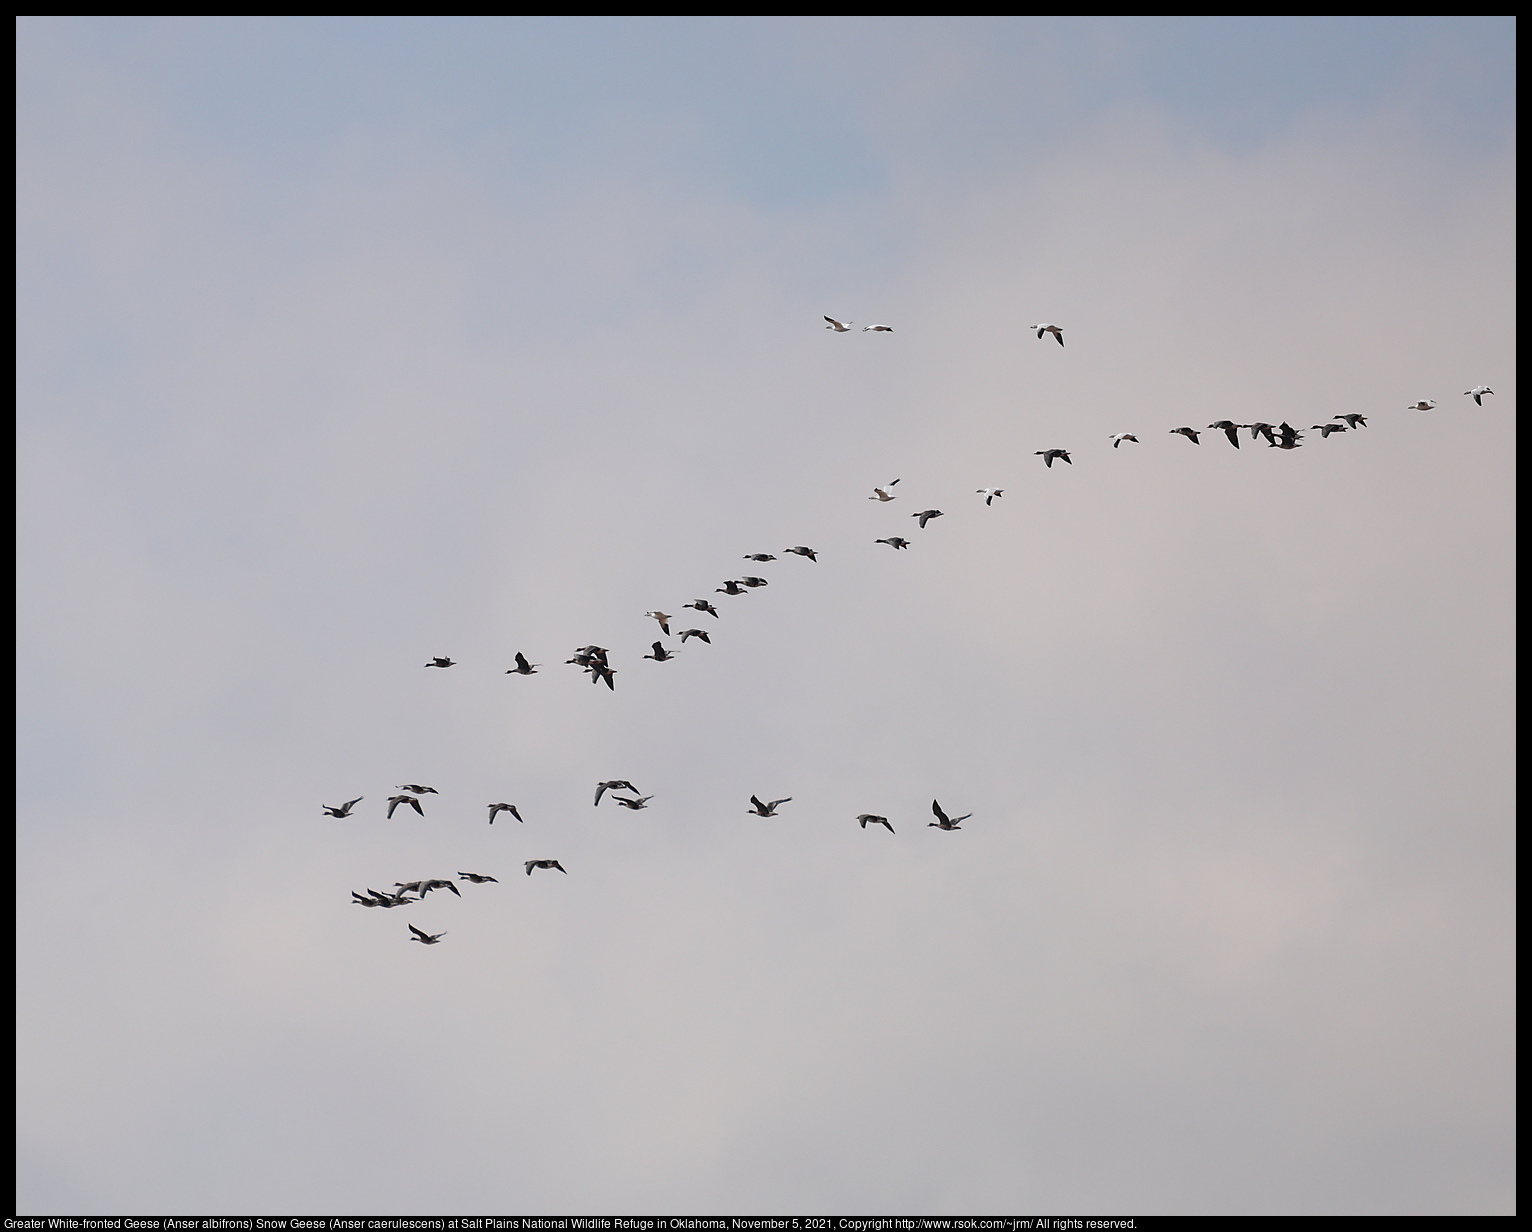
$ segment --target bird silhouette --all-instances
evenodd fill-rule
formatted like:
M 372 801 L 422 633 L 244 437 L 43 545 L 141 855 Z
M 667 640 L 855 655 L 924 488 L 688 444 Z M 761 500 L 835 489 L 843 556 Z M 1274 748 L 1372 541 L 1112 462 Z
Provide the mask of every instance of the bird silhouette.
M 351 816 L 352 807 L 366 797 L 360 797 L 344 803 L 339 807 L 322 806 L 325 813 L 330 816 L 339 818 Z
M 954 830 L 959 828 L 959 823 L 971 817 L 972 813 L 955 818 L 949 818 L 941 808 L 937 801 L 933 799 L 932 810 L 938 820 L 927 825 L 935 826 L 945 830 Z

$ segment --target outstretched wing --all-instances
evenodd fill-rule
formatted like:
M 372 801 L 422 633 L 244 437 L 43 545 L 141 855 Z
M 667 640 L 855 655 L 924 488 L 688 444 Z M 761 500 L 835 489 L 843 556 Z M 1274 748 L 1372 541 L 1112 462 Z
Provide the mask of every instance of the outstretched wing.
M 937 800 L 933 799 L 932 810 L 934 814 L 942 824 L 948 824 L 950 819 L 947 816 L 941 809 Z
M 416 927 L 412 924 L 407 925 L 411 932 L 415 934 L 419 939 L 425 940 L 429 938 L 429 935 Z
M 789 797 L 773 801 L 768 804 L 768 809 L 774 809 L 782 803 L 788 802 L 793 798 Z

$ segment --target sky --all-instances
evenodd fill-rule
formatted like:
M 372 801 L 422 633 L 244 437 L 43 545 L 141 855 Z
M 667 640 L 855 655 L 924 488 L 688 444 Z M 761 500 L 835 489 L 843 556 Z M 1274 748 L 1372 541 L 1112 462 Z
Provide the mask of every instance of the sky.
M 1509 18 L 25 18 L 18 23 L 18 585 L 17 1212 L 24 1214 L 1503 1214 L 1513 1212 L 1514 24 Z M 351 893 L 468 871 L 499 878 L 393 910 L 357 909 Z M 1300 449 L 1179 435 L 1222 419 L 1293 424 Z M 713 635 L 651 662 L 656 609 Z M 585 644 L 610 648 L 613 691 L 564 662 Z M 589 801 L 608 778 L 654 797 L 642 812 Z M 386 807 L 402 782 L 435 786 L 420 816 Z M 1366 425 L 1326 439 L 1310 427 L 1352 412 Z M 792 798 L 773 819 L 749 815 L 749 797 Z M 749 572 L 770 583 L 735 598 L 714 591 Z M 970 821 L 935 829 L 931 801 Z

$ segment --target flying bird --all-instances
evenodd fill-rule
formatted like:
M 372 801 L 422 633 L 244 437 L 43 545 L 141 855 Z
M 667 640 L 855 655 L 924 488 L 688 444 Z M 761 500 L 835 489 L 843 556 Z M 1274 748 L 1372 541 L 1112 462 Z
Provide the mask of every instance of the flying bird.
M 742 585 L 752 588 L 768 585 L 768 581 L 762 578 L 753 576 L 745 576 L 738 580 Z
M 450 657 L 433 657 L 433 660 L 425 665 L 427 667 L 448 668 L 455 665 L 455 661 L 451 660 Z
M 784 549 L 785 552 L 799 555 L 817 563 L 817 554 L 815 550 L 804 546 L 797 546 Z
M 414 935 L 409 939 L 412 941 L 418 941 L 426 945 L 432 945 L 436 944 L 447 934 L 444 932 L 440 934 L 428 934 L 411 924 L 407 926 Z
M 1071 465 L 1073 464 L 1068 451 L 1061 449 L 1051 449 L 1044 451 L 1034 451 L 1036 455 L 1044 458 L 1045 464 L 1050 470 L 1055 458 L 1060 458 Z
M 1275 445 L 1273 434 L 1275 426 L 1265 422 L 1258 422 L 1246 425 L 1250 431 L 1250 438 L 1253 442 L 1260 436 L 1264 436 L 1267 440 L 1269 445 Z
M 886 817 L 875 815 L 864 814 L 858 815 L 857 819 L 861 827 L 865 830 L 869 823 L 880 824 L 886 827 L 890 833 L 894 833 L 893 828 Z
M 517 652 L 515 656 L 516 663 L 516 667 L 512 669 L 508 669 L 505 674 L 511 674 L 513 673 L 525 675 L 534 674 L 539 665 L 535 665 L 528 662 L 522 653 Z
M 775 810 L 780 804 L 790 801 L 791 797 L 778 799 L 765 804 L 752 794 L 750 799 L 754 807 L 746 812 L 765 817 L 775 816 Z
M 496 816 L 502 811 L 508 812 L 520 822 L 524 824 L 524 820 L 515 805 L 506 803 L 494 803 L 488 805 L 489 813 L 489 823 L 493 824 Z
M 1004 495 L 1002 489 L 982 489 L 977 491 L 977 494 L 984 495 L 986 506 L 990 506 L 994 498 Z
M 774 555 L 758 553 L 756 554 L 747 554 L 743 559 L 764 563 L 773 561 L 777 559 Z
M 418 901 L 418 900 L 407 896 L 402 890 L 393 894 L 375 891 L 368 887 L 368 893 L 373 895 L 376 905 L 387 908 L 397 907 Z
M 420 883 L 421 887 L 420 893 L 422 898 L 427 893 L 434 889 L 447 888 L 456 896 L 461 897 L 460 893 L 452 881 L 440 879 L 431 879 Z
M 701 612 L 705 612 L 717 618 L 719 615 L 715 606 L 705 599 L 699 599 L 693 603 L 685 604 L 684 606 Z
M 898 536 L 887 538 L 874 540 L 878 543 L 885 543 L 897 550 L 902 549 L 907 549 L 910 541 Z
M 1139 443 L 1136 435 L 1124 432 L 1110 435 L 1110 439 L 1112 440 L 1114 449 L 1119 447 L 1121 442 L 1125 440 Z
M 891 488 L 901 481 L 896 479 L 882 487 L 874 487 L 874 495 L 868 498 L 882 502 L 890 501 L 897 498 L 888 493 L 887 489 Z
M 608 685 L 609 691 L 616 691 L 614 682 L 615 670 L 610 668 L 604 663 L 593 663 L 590 669 L 593 684 L 599 681 L 603 681 Z
M 402 784 L 396 786 L 399 790 L 413 793 L 418 796 L 426 794 L 440 794 L 432 787 L 415 784 Z
M 493 883 L 498 883 L 496 878 L 492 876 L 465 872 L 458 872 L 459 878 L 466 880 L 474 884 L 480 884 L 488 882 Z
M 706 631 L 698 629 L 689 629 L 680 631 L 679 637 L 683 645 L 688 638 L 693 637 L 699 638 L 710 645 L 710 636 Z
M 1424 400 L 1410 405 L 1407 409 L 1424 412 L 1432 410 L 1436 404 L 1435 400 Z
M 352 890 L 352 896 L 354 901 L 354 905 L 362 905 L 366 907 L 377 907 L 386 905 L 386 901 L 381 901 L 376 897 L 371 896 L 371 891 L 367 897 Z
M 1281 438 L 1280 442 L 1276 442 L 1275 447 L 1287 450 L 1300 447 L 1303 434 L 1284 421 L 1278 428 Z
M 1477 405 L 1482 406 L 1482 395 L 1489 394 L 1494 394 L 1493 390 L 1486 386 L 1480 385 L 1468 391 L 1464 391 L 1465 396 L 1472 396 Z
M 848 332 L 852 323 L 850 322 L 842 322 L 825 315 L 824 318 L 828 323 L 825 328 L 838 332 Z
M 1183 435 L 1193 443 L 1200 445 L 1199 432 L 1189 427 L 1181 427 L 1176 429 L 1170 430 L 1172 434 L 1179 434 Z
M 949 818 L 940 807 L 937 801 L 933 799 L 932 810 L 938 820 L 927 825 L 936 826 L 944 830 L 954 830 L 959 828 L 959 823 L 971 817 L 971 813 L 955 818 Z
M 919 519 L 919 525 L 920 529 L 924 529 L 928 521 L 943 515 L 942 511 L 934 509 L 931 509 L 915 514 L 910 515 Z
M 1208 429 L 1222 430 L 1235 448 L 1239 448 L 1238 429 L 1244 425 L 1237 425 L 1225 418 L 1208 425 Z
M 360 797 L 344 803 L 339 807 L 322 806 L 325 813 L 330 816 L 340 818 L 350 816 L 353 806 L 366 797 Z
M 643 809 L 647 807 L 647 801 L 654 799 L 653 795 L 634 798 L 630 798 L 614 794 L 614 799 L 620 804 L 630 809 L 635 810 Z
M 863 332 L 893 332 L 891 327 L 880 324 L 865 326 Z
M 646 616 L 656 619 L 665 635 L 669 635 L 668 621 L 671 617 L 661 611 L 645 612 Z
M 652 644 L 654 653 L 653 654 L 642 656 L 646 659 L 651 659 L 657 662 L 662 662 L 667 661 L 676 657 L 672 652 L 667 651 L 659 641 Z
M 1062 329 L 1054 324 L 1041 323 L 1030 327 L 1037 331 L 1037 337 L 1041 340 L 1045 333 L 1051 333 L 1056 339 L 1059 345 L 1063 346 Z
M 724 593 L 730 595 L 737 595 L 745 593 L 735 580 L 727 580 L 722 588 L 715 588 L 715 593 Z
M 1328 423 L 1312 425 L 1312 430 L 1320 430 L 1322 433 L 1322 439 L 1327 439 L 1330 434 L 1334 432 L 1344 432 L 1348 430 L 1345 424 L 1341 424 Z
M 1355 430 L 1360 426 L 1366 427 L 1366 420 L 1364 416 L 1360 414 L 1341 414 L 1331 418 L 1344 420 L 1351 429 Z
M 557 860 L 547 859 L 529 860 L 525 862 L 526 874 L 530 876 L 534 868 L 545 869 L 557 869 L 567 875 L 567 872 Z
M 423 817 L 423 812 L 419 800 L 408 795 L 401 795 L 390 798 L 387 817 L 391 818 L 395 809 L 402 804 L 412 807 L 417 813 Z
M 637 789 L 627 780 L 613 780 L 598 783 L 594 804 L 598 805 L 603 793 L 609 789 L 623 789 L 637 793 Z

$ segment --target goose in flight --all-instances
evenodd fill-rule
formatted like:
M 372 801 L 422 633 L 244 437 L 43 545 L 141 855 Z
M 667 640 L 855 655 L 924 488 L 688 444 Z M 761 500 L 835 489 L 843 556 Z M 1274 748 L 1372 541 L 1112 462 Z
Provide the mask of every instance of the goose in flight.
M 865 814 L 857 816 L 857 820 L 864 831 L 869 823 L 880 824 L 887 828 L 890 833 L 895 833 L 887 817 L 876 815 Z
M 418 901 L 417 899 L 408 897 L 405 892 L 401 890 L 392 894 L 375 891 L 368 887 L 368 893 L 374 896 L 376 905 L 387 908 L 397 907 Z
M 409 883 L 395 883 L 397 895 L 401 895 L 411 893 L 421 894 L 424 882 L 416 880 Z
M 427 667 L 448 668 L 457 664 L 449 657 L 433 657 L 433 660 L 425 665 Z
M 1330 434 L 1334 432 L 1344 432 L 1348 430 L 1345 424 L 1341 424 L 1328 423 L 1324 424 L 1317 424 L 1311 426 L 1313 430 L 1320 430 L 1322 434 L 1322 439 L 1327 439 Z
M 1277 448 L 1288 450 L 1301 446 L 1301 439 L 1303 434 L 1284 421 L 1278 428 L 1281 438 L 1280 442 L 1275 443 Z
M 420 894 L 422 898 L 427 893 L 434 889 L 447 888 L 456 896 L 461 897 L 456 885 L 451 880 L 431 879 L 420 883 L 421 887 Z
M 768 581 L 762 578 L 753 576 L 746 576 L 739 579 L 740 583 L 746 587 L 753 588 L 768 585 Z
M 1238 429 L 1244 425 L 1238 425 L 1227 419 L 1222 419 L 1207 426 L 1210 429 L 1223 431 L 1234 447 L 1239 449 Z
M 534 674 L 539 665 L 530 664 L 521 652 L 517 652 L 515 656 L 516 663 L 516 667 L 512 669 L 508 669 L 505 674 L 520 674 L 525 675 Z
M 402 794 L 388 799 L 389 806 L 386 817 L 391 818 L 396 808 L 402 804 L 412 807 L 417 813 L 423 817 L 423 812 L 419 800 L 411 796 Z
M 1172 434 L 1180 434 L 1184 436 L 1194 444 L 1200 445 L 1199 432 L 1189 427 L 1181 427 L 1176 429 L 1170 430 Z
M 918 513 L 910 515 L 919 519 L 919 525 L 920 529 L 924 529 L 930 519 L 939 517 L 943 515 L 942 511 L 934 509 L 930 509 Z
M 653 654 L 642 656 L 646 659 L 651 659 L 657 662 L 662 662 L 667 661 L 676 657 L 672 652 L 667 651 L 659 641 L 652 644 L 654 653 Z
M 754 807 L 746 812 L 765 817 L 775 816 L 775 810 L 780 804 L 790 801 L 791 797 L 778 799 L 765 804 L 753 794 L 750 799 Z
M 1477 405 L 1482 406 L 1482 395 L 1488 394 L 1492 395 L 1495 392 L 1486 385 L 1479 385 L 1468 391 L 1464 391 L 1465 396 L 1472 396 Z
M 656 619 L 665 635 L 669 635 L 668 621 L 671 617 L 667 614 L 657 610 L 650 612 L 646 612 L 645 615 Z
M 712 615 L 714 618 L 718 618 L 717 608 L 708 601 L 704 599 L 699 599 L 693 603 L 685 604 L 683 606 Z
M 614 682 L 615 670 L 610 668 L 603 662 L 592 663 L 590 670 L 593 683 L 604 680 L 610 691 L 616 691 Z
M 372 896 L 370 891 L 368 896 L 361 895 L 354 891 L 351 891 L 354 902 L 354 905 L 362 905 L 366 907 L 377 907 L 387 905 L 385 901 L 381 901 L 377 898 Z
M 876 543 L 884 543 L 889 545 L 896 550 L 903 549 L 907 549 L 910 541 L 898 536 L 893 537 L 875 540 Z
M 932 810 L 938 820 L 927 825 L 936 826 L 944 830 L 954 830 L 959 828 L 959 823 L 971 817 L 971 813 L 955 818 L 949 818 L 940 807 L 937 801 L 933 799 Z
M 893 332 L 892 327 L 880 324 L 865 326 L 862 332 Z
M 848 332 L 852 323 L 850 322 L 842 322 L 825 315 L 824 318 L 828 323 L 825 328 L 838 332 Z
M 1435 400 L 1423 400 L 1409 406 L 1408 409 L 1424 412 L 1432 410 L 1436 404 Z
M 761 553 L 755 554 L 748 554 L 742 558 L 744 559 L 762 563 L 774 561 L 778 559 L 773 555 Z
M 801 545 L 784 549 L 785 552 L 799 555 L 817 563 L 817 555 L 816 550 Z
M 556 869 L 567 875 L 567 872 L 557 860 L 549 859 L 539 859 L 525 861 L 526 874 L 530 876 L 534 868 L 543 869 Z
M 710 636 L 706 631 L 698 629 L 689 629 L 680 631 L 679 637 L 683 645 L 688 638 L 693 637 L 699 638 L 710 645 Z
M 524 824 L 524 820 L 515 805 L 506 803 L 494 803 L 488 805 L 489 813 L 489 824 L 494 824 L 495 817 L 502 811 L 508 812 L 520 822 Z
M 1366 420 L 1364 416 L 1360 414 L 1342 414 L 1331 417 L 1345 421 L 1349 428 L 1356 430 L 1359 426 L 1366 427 Z
M 1275 426 L 1264 422 L 1258 422 L 1246 425 L 1250 431 L 1250 438 L 1253 442 L 1260 436 L 1264 436 L 1267 440 L 1269 445 L 1275 445 L 1273 434 Z
M 1003 495 L 1003 490 L 999 489 L 983 489 L 977 490 L 977 494 L 984 495 L 986 506 L 991 506 L 994 498 L 999 497 Z
M 352 807 L 366 797 L 360 797 L 344 803 L 339 807 L 322 806 L 325 813 L 330 816 L 339 818 L 351 816 Z
M 876 487 L 873 489 L 874 495 L 867 498 L 883 502 L 890 501 L 897 498 L 890 494 L 887 490 L 896 485 L 900 480 L 896 479 L 882 487 Z
M 492 876 L 465 872 L 458 872 L 459 878 L 474 884 L 491 883 L 498 883 L 496 878 Z
M 732 580 L 727 580 L 723 587 L 715 588 L 715 593 L 724 593 L 730 595 L 737 595 L 745 593 L 736 581 Z
M 613 780 L 598 783 L 594 804 L 598 806 L 603 793 L 610 789 L 614 790 L 619 789 L 631 791 L 637 794 L 637 790 L 628 780 Z
M 1030 327 L 1037 331 L 1037 337 L 1041 340 L 1045 333 L 1051 333 L 1060 345 L 1064 345 L 1061 328 L 1052 324 L 1042 323 Z
M 418 796 L 426 794 L 440 794 L 432 787 L 415 784 L 403 784 L 395 786 L 400 790 L 413 793 Z
M 1054 458 L 1060 458 L 1069 465 L 1073 465 L 1068 451 L 1061 449 L 1051 449 L 1044 451 L 1034 451 L 1037 456 L 1042 456 L 1047 467 L 1051 469 Z
M 1125 440 L 1139 443 L 1136 435 L 1124 432 L 1110 435 L 1114 449 L 1119 447 L 1121 442 Z
M 411 924 L 407 926 L 414 935 L 409 940 L 418 941 L 426 945 L 435 945 L 445 936 L 446 932 L 434 935 L 426 933 Z
M 653 799 L 654 795 L 632 798 L 614 794 L 614 799 L 620 804 L 630 809 L 635 810 L 643 809 L 647 807 L 647 801 Z

